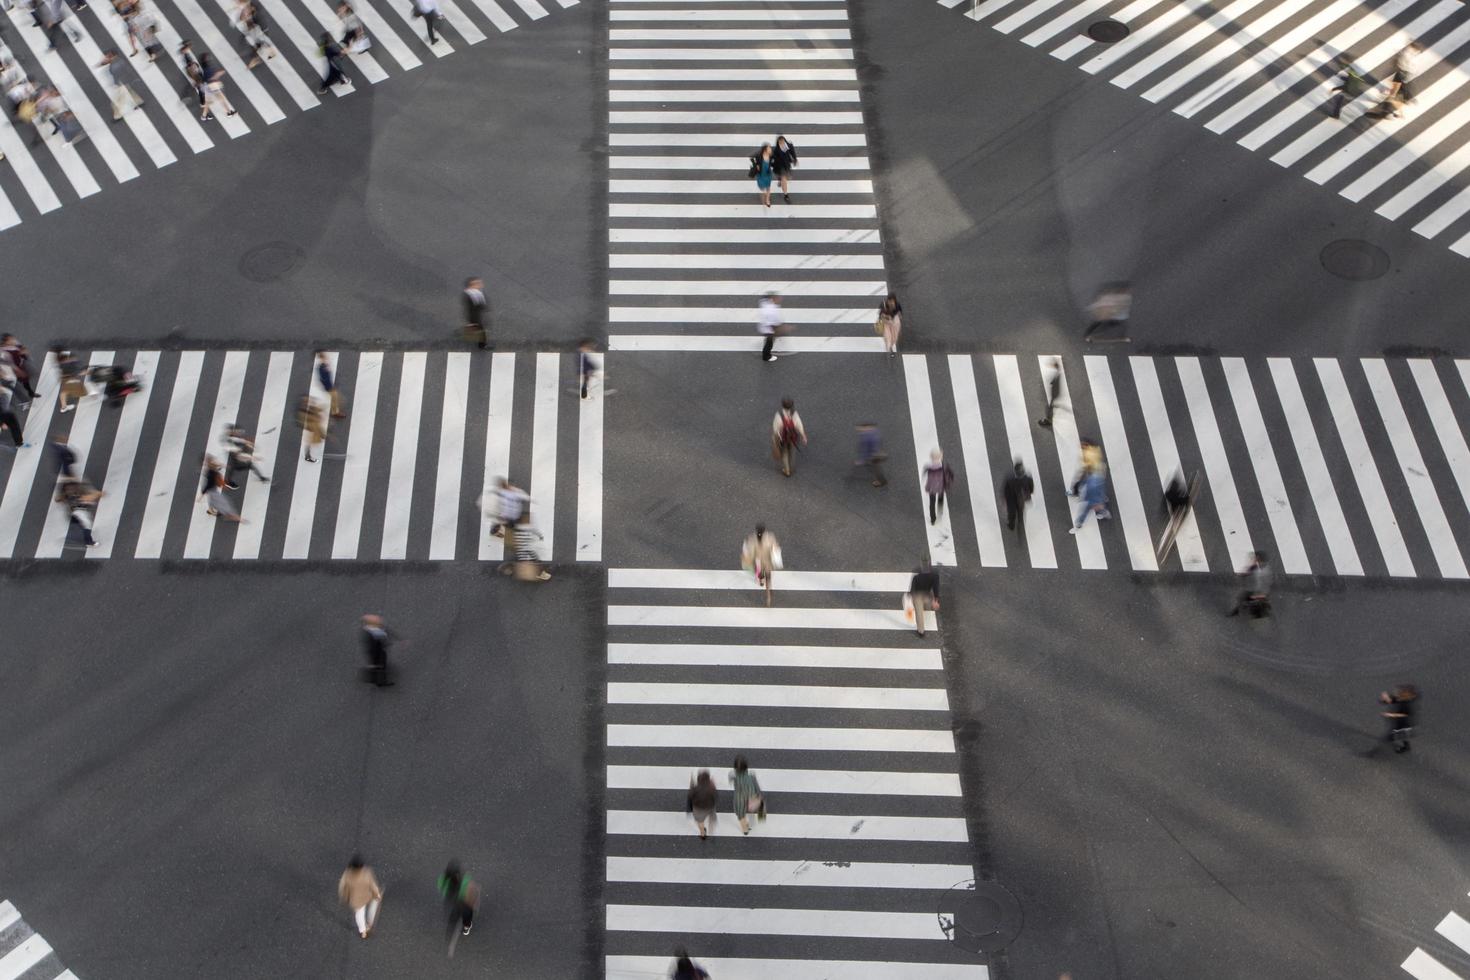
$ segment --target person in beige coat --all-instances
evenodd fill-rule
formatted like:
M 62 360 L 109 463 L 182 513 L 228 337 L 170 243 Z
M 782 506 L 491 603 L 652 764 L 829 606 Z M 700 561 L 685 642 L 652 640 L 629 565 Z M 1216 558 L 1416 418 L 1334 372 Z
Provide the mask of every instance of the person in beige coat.
M 746 570 L 754 573 L 758 584 L 764 588 L 767 607 L 771 605 L 772 595 L 772 578 L 774 570 L 781 567 L 782 561 L 779 541 L 762 525 L 757 525 L 754 532 L 745 541 L 742 547 L 742 567 Z
M 360 855 L 353 854 L 339 882 L 339 898 L 353 910 L 359 933 L 364 940 L 370 937 L 377 916 L 383 893 L 370 867 L 366 867 Z

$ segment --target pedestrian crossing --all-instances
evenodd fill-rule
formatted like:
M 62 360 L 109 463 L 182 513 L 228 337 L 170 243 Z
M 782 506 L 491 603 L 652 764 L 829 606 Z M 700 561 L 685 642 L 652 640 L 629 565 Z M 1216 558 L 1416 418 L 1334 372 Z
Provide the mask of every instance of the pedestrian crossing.
M 1070 5 L 1051 0 L 937 0 L 994 29 L 1160 105 L 1323 186 L 1465 256 L 1470 256 L 1470 119 L 1470 11 L 1457 0 L 1388 0 L 1375 6 L 1352 0 L 1240 0 L 1216 6 L 1200 0 L 1084 0 Z M 1415 60 L 1414 99 L 1399 119 L 1365 117 L 1386 95 L 1398 55 L 1413 41 L 1423 46 Z M 1367 90 L 1350 101 L 1339 120 L 1328 115 L 1344 52 L 1367 78 Z M 1087 35 L 1088 26 L 1105 19 L 1127 25 L 1128 36 L 1109 45 Z
M 767 608 L 750 574 L 728 570 L 611 568 L 608 573 L 606 960 L 608 980 L 634 980 L 667 975 L 674 949 L 684 947 L 713 976 L 743 980 L 781 976 L 817 976 L 855 980 L 985 980 L 987 967 L 949 938 L 956 907 L 975 885 L 937 626 L 930 612 L 928 639 L 919 639 L 899 608 L 910 574 L 781 571 L 774 578 L 774 604 Z M 745 755 L 767 801 L 769 816 L 743 835 L 732 812 L 731 769 L 735 755 Z M 694 773 L 707 767 L 722 793 L 710 840 L 701 841 L 683 803 Z M 832 630 L 827 643 L 809 643 L 813 627 Z
M 71 970 L 65 968 L 48 942 L 25 922 L 14 905 L 9 900 L 0 900 L 0 978 L 25 978 L 29 980 L 78 980 Z
M 156 28 L 161 50 L 155 62 L 130 38 L 128 23 L 108 0 L 102 0 L 67 16 L 54 50 L 28 10 L 17 4 L 3 11 L 10 30 L 0 42 L 0 56 L 15 64 L 3 81 L 7 92 L 26 75 L 39 87 L 53 86 L 81 128 L 72 140 L 53 133 L 50 122 L 21 122 L 12 97 L 9 114 L 0 116 L 0 231 L 164 167 L 321 105 L 326 64 L 319 42 L 324 32 L 340 40 L 347 30 L 335 0 L 256 0 L 274 54 L 252 69 L 239 27 L 237 0 L 145 0 L 145 16 Z M 435 44 L 429 46 L 423 22 L 412 13 L 414 0 L 352 0 L 351 8 L 364 25 L 371 46 L 344 59 L 347 82 L 330 89 L 334 98 L 347 98 L 363 85 L 372 85 L 486 39 L 486 31 L 506 32 L 578 4 L 579 0 L 466 0 L 466 7 L 444 0 Z M 175 55 L 186 38 L 196 54 L 208 53 L 225 73 L 225 93 L 238 112 L 201 123 L 199 106 Z M 112 123 L 114 82 L 102 59 L 107 49 L 115 49 L 126 63 L 125 81 L 144 105 L 126 109 L 119 124 Z
M 950 501 L 953 535 L 937 550 L 931 526 L 930 556 L 939 564 L 976 561 L 983 567 L 1179 570 L 1189 573 L 1231 572 L 1257 550 L 1268 552 L 1276 570 L 1292 575 L 1466 580 L 1470 537 L 1470 493 L 1463 479 L 1470 456 L 1465 433 L 1470 417 L 1470 361 L 1426 358 L 1218 358 L 1091 355 L 1061 358 L 1062 383 L 1052 427 L 1041 427 L 1052 356 L 903 355 L 919 456 L 957 428 L 960 481 Z M 1079 531 L 1069 534 L 1082 509 L 1067 495 L 1078 468 L 1083 437 L 1103 447 L 1112 521 L 1087 520 Z M 1155 549 L 1165 525 L 1161 493 L 1176 473 L 1201 476 L 1203 490 L 1171 553 L 1161 561 Z M 1037 481 L 1030 506 L 1011 531 L 999 485 L 1017 459 Z
M 1441 958 L 1463 960 L 1470 956 L 1470 921 L 1451 910 L 1435 927 L 1435 931 L 1445 942 L 1439 943 L 1448 953 L 1441 953 Z M 1463 980 L 1463 974 L 1446 967 L 1439 958 L 1420 947 L 1415 949 L 1401 965 L 1402 969 L 1418 980 Z
M 663 0 L 609 0 L 609 318 L 610 349 L 760 350 L 762 340 L 754 331 L 757 301 L 766 293 L 781 294 L 784 322 L 796 332 L 778 341 L 776 351 L 882 349 L 873 329 L 877 307 L 888 290 L 847 7 L 843 0 L 791 0 L 788 4 L 733 0 L 673 4 Z M 799 162 L 791 177 L 789 204 L 775 185 L 770 208 L 760 203 L 755 180 L 747 177 L 750 156 L 782 133 L 796 146 Z
M 501 561 L 502 540 L 490 535 L 491 515 L 478 506 L 482 490 L 503 475 L 529 491 L 539 558 L 599 561 L 602 517 L 602 386 L 579 399 L 575 355 L 554 353 L 328 352 L 347 417 L 328 420 L 327 442 L 315 449 L 315 464 L 304 461 L 309 439 L 297 426 L 296 411 L 305 392 L 327 404 L 312 352 L 266 351 L 78 351 L 78 357 L 94 365 L 122 364 L 146 383 L 117 408 L 95 393 L 64 415 L 58 409 L 54 354 L 41 367 L 37 396 L 24 415 L 25 449 L 0 440 L 0 560 L 78 559 Z M 232 423 L 255 437 L 255 456 L 268 481 L 243 473 L 227 496 L 244 520 L 235 526 L 210 515 L 199 495 L 204 455 L 226 458 L 221 433 Z M 61 439 L 76 453 L 76 470 L 103 493 L 92 518 L 96 547 L 84 548 L 65 508 L 54 502 L 59 469 L 47 443 Z M 577 535 L 558 548 L 558 513 L 576 523 Z M 578 403 L 574 420 L 559 408 L 567 397 Z M 597 441 L 595 452 L 577 445 L 583 436 Z

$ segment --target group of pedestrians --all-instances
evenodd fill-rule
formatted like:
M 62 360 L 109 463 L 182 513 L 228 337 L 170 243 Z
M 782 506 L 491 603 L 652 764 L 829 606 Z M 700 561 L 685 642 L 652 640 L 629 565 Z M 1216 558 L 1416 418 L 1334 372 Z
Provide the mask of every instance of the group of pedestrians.
M 1415 99 L 1415 85 L 1423 60 L 1423 46 L 1415 42 L 1409 44 L 1396 55 L 1392 72 L 1386 84 L 1375 86 L 1364 72 L 1356 65 L 1354 55 L 1348 51 L 1341 52 L 1336 61 L 1338 72 L 1326 110 L 1331 119 L 1340 119 L 1345 108 L 1355 103 L 1360 96 L 1375 88 L 1380 88 L 1377 101 L 1360 113 L 1360 118 L 1380 119 L 1399 118 Z
M 748 835 L 752 828 L 751 819 L 762 822 L 767 818 L 767 801 L 757 778 L 744 755 L 736 755 L 728 778 L 731 786 L 733 812 L 743 835 Z M 691 779 L 685 803 L 685 812 L 693 821 L 700 839 L 706 839 L 717 823 L 719 790 L 708 769 L 700 769 Z
M 782 310 L 782 296 L 773 290 L 763 295 L 758 304 L 756 330 L 762 341 L 761 357 L 764 362 L 775 362 L 780 356 L 774 353 L 774 346 L 778 338 L 791 332 L 792 326 L 785 321 Z M 890 291 L 879 306 L 874 324 L 875 333 L 882 339 L 886 351 L 891 357 L 896 355 L 903 324 L 902 317 L 902 307 L 895 293 Z
M 481 888 L 478 882 L 463 869 L 459 861 L 451 859 L 436 880 L 436 889 L 443 903 L 446 914 L 446 935 L 449 958 L 453 958 L 459 940 L 470 935 L 480 903 Z M 360 938 L 364 940 L 371 938 L 382 906 L 384 891 L 374 872 L 358 854 L 353 854 L 338 882 L 338 899 L 350 909 Z
M 797 148 L 783 135 L 777 135 L 773 143 L 764 143 L 750 158 L 748 177 L 755 180 L 762 204 L 767 208 L 771 207 L 771 196 L 773 183 L 780 183 L 784 203 L 791 204 L 790 177 L 792 171 L 798 164 Z

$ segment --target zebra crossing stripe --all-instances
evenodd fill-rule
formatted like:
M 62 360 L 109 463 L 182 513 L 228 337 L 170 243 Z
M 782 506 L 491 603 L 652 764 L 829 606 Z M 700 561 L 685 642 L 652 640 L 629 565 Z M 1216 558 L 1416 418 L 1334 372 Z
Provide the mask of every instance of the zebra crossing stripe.
M 784 887 L 791 886 L 849 888 L 890 888 L 946 890 L 974 879 L 974 871 L 968 865 L 872 862 L 819 862 L 807 860 L 753 860 L 665 857 L 637 857 L 609 855 L 606 866 L 606 880 L 613 882 L 662 883 Z
M 182 38 L 165 16 L 161 5 L 151 7 L 149 11 L 156 26 L 157 37 L 170 57 L 175 59 L 182 43 Z M 240 114 L 234 116 L 220 115 L 215 116 L 216 123 L 233 139 L 241 137 L 250 132 L 250 128 L 244 121 Z M 198 112 L 198 103 L 192 92 L 192 86 L 187 91 L 185 110 L 194 113 Z M 172 87 L 172 83 L 165 83 L 170 85 L 171 93 L 168 97 L 168 102 L 179 101 L 179 90 Z M 227 69 L 230 67 L 222 62 L 220 64 Z M 237 73 L 229 72 L 232 76 Z
M 269 359 L 266 379 L 256 424 L 249 432 L 253 432 L 255 465 L 273 479 L 278 469 L 282 425 L 286 414 L 294 356 L 292 352 L 272 352 Z M 258 559 L 263 536 L 272 484 L 266 484 L 248 470 L 244 474 L 244 497 L 240 512 L 244 522 L 237 528 L 233 555 L 234 559 Z
M 701 42 L 724 41 L 776 41 L 794 43 L 832 41 L 850 41 L 850 31 L 845 28 L 804 28 L 758 29 L 736 28 L 669 29 L 637 28 L 627 29 L 613 28 L 609 31 L 609 42 L 636 41 L 686 41 Z
M 511 353 L 494 353 L 492 358 L 487 427 L 484 477 L 482 483 L 482 492 L 491 490 L 499 477 L 508 477 L 513 410 L 515 355 Z M 493 519 L 491 509 L 482 507 L 478 558 L 482 561 L 502 561 L 504 546 L 503 540 L 490 534 Z
M 741 149 L 748 153 L 751 146 L 758 146 L 769 138 L 769 133 L 723 131 L 719 132 L 657 133 L 641 133 L 615 132 L 609 134 L 609 147 L 638 147 L 642 146 L 671 147 L 732 147 Z M 859 132 L 803 134 L 802 147 L 841 148 L 866 148 L 865 134 Z
M 1155 37 L 1161 35 L 1176 23 L 1185 18 L 1199 19 L 1199 13 L 1207 4 L 1209 0 L 1186 0 L 1182 4 L 1170 7 L 1160 14 L 1144 23 L 1135 26 L 1127 37 L 1108 47 L 1102 52 L 1080 66 L 1083 71 L 1094 74 L 1110 66 Z
M 76 408 L 72 416 L 70 433 L 66 439 L 77 457 L 75 469 L 79 476 L 84 474 L 101 409 L 101 398 L 87 400 Z M 48 507 L 40 539 L 35 552 L 37 558 L 59 558 L 63 553 L 70 525 L 69 509 L 51 502 L 52 493 L 47 492 Z M 114 356 L 112 351 L 96 351 L 91 357 L 90 366 L 111 365 Z M 37 442 L 37 451 L 43 451 Z
M 407 28 L 411 36 L 419 36 L 419 22 L 415 16 L 416 4 L 405 7 L 393 3 L 391 7 Z M 438 59 L 454 52 L 442 31 L 437 32 L 437 42 L 428 46 L 427 31 L 419 38 Z M 353 9 L 367 22 L 366 11 L 372 9 L 371 4 L 363 4 L 364 10 Z M 374 30 L 370 32 L 376 40 L 378 32 Z M 403 42 L 397 41 L 400 46 L 407 50 Z M 442 2 L 440 8 L 442 13 L 446 9 Z M 384 44 L 392 51 L 391 45 Z
M 684 935 L 701 934 L 811 936 L 849 938 L 947 941 L 947 936 L 934 912 L 899 912 L 682 906 L 626 905 L 609 903 L 606 908 L 606 927 L 608 931 L 643 931 Z
M 615 203 L 609 205 L 609 218 L 708 218 L 726 220 L 740 219 L 751 220 L 768 217 L 769 209 L 759 204 L 683 204 Z M 848 205 L 823 204 L 819 205 L 801 204 L 789 207 L 783 213 L 793 219 L 805 220 L 820 219 L 834 219 L 851 220 L 876 218 L 876 206 L 872 204 Z
M 1011 457 L 1022 461 L 1029 473 L 1039 477 L 1040 472 L 1032 439 L 1030 415 L 1026 408 L 1017 358 L 1013 355 L 994 355 L 993 360 Z M 1057 564 L 1046 511 L 1044 481 L 1036 478 L 1031 504 L 1024 510 L 1025 536 L 1032 568 L 1056 568 Z
M 372 3 L 361 3 L 353 6 L 353 10 L 359 17 L 373 42 L 385 49 L 405 71 L 421 66 L 422 62 L 379 13 Z M 400 14 L 409 25 L 410 31 L 414 32 L 413 23 L 406 13 L 400 10 Z
M 1075 414 L 1075 401 L 1071 393 L 1065 366 L 1061 366 L 1058 381 L 1058 400 L 1072 410 L 1054 414 L 1051 430 L 1061 472 L 1070 479 L 1069 474 L 1077 472 L 1081 456 L 1081 447 Z M 1081 568 L 1092 570 L 1106 569 L 1107 563 L 1102 544 L 1099 521 L 1086 516 L 1085 506 L 1079 501 L 1079 509 L 1069 512 Z M 1041 365 L 1060 360 L 1056 355 L 1043 355 L 1038 360 Z
M 446 21 L 467 43 L 472 45 L 484 40 L 485 36 L 471 20 L 467 17 L 453 0 L 443 0 L 441 7 Z
M 424 384 L 427 356 L 424 352 L 411 352 L 403 355 L 388 484 L 387 504 L 383 521 L 380 557 L 384 559 L 403 559 L 407 557 L 408 538 L 417 460 L 423 401 L 425 397 Z
M 1134 356 L 1129 358 L 1146 428 L 1157 467 L 1160 492 L 1167 486 L 1176 474 L 1182 473 L 1182 467 L 1153 361 L 1146 357 Z M 1194 510 L 1190 509 L 1182 523 L 1175 542 L 1175 548 L 1183 570 L 1194 572 L 1208 572 L 1208 564 L 1199 532 Z
M 713 48 L 630 48 L 613 46 L 608 50 L 609 61 L 626 60 L 650 61 L 663 60 L 690 61 L 737 61 L 760 62 L 839 60 L 852 60 L 854 51 L 850 48 L 738 48 L 721 47 Z M 808 137 L 803 139 L 803 145 L 812 145 Z
M 553 554 L 556 494 L 557 434 L 557 419 L 560 390 L 560 355 L 553 353 L 538 353 L 536 361 L 535 392 L 532 426 L 532 447 L 531 480 L 527 490 L 531 497 L 533 525 L 541 535 L 540 554 L 549 559 Z
M 804 974 L 829 980 L 987 980 L 989 973 L 985 966 L 941 963 L 830 960 L 708 957 L 701 956 L 698 962 L 720 980 L 769 980 L 773 977 L 798 977 Z M 669 957 L 649 956 L 607 955 L 604 961 L 605 980 L 646 980 L 669 973 Z
M 536 0 L 515 0 L 518 6 L 529 16 L 534 20 L 542 18 L 547 16 L 547 12 L 543 6 Z
M 331 554 L 334 560 L 354 559 L 358 556 L 372 454 L 371 449 L 376 426 L 377 405 L 383 365 L 383 353 L 370 351 L 359 356 L 354 386 L 341 488 Z M 297 462 L 298 474 L 308 469 L 313 491 L 309 505 L 311 510 L 302 516 L 306 536 L 300 547 L 301 557 L 305 557 L 311 531 L 311 514 L 315 509 L 315 487 L 326 461 L 328 445 L 323 443 L 315 464 Z
M 262 62 L 275 77 L 300 110 L 305 111 L 318 106 L 320 102 L 314 93 L 314 87 L 309 88 L 288 62 L 282 53 L 277 52 L 275 57 L 263 57 Z M 238 8 L 233 0 L 215 0 L 216 6 L 233 26 L 238 20 Z M 276 21 L 272 26 L 281 22 Z
M 612 704 L 734 706 L 868 710 L 946 711 L 949 707 L 945 690 L 941 688 L 887 688 L 807 685 L 712 684 L 611 681 L 607 686 L 607 703 Z
M 0 113 L 0 151 L 4 156 L 39 212 L 43 214 L 60 207 L 61 203 L 33 160 L 25 141 L 21 139 L 4 113 Z M 20 222 L 20 218 L 6 196 L 3 207 L 5 227 L 10 227 Z
M 309 434 L 303 426 L 297 450 L 299 454 L 295 472 L 294 485 L 283 547 L 283 558 L 294 560 L 307 559 L 309 552 L 321 472 L 327 445 L 321 445 L 317 463 L 304 463 L 304 457 L 311 444 Z M 320 382 L 313 362 L 306 392 L 323 407 L 323 430 L 329 432 L 334 422 L 330 417 L 329 400 Z M 334 379 L 338 377 L 338 352 L 330 352 L 327 359 Z M 363 390 L 363 365 L 371 355 L 362 355 L 359 361 L 358 393 Z M 375 392 L 376 375 L 370 380 Z M 292 398 L 293 407 L 300 401 L 296 398 Z M 369 415 L 372 410 L 371 402 L 367 407 Z
M 176 156 L 164 141 L 146 114 L 135 110 L 130 106 L 124 113 L 123 121 L 157 169 L 176 162 Z M 102 52 L 83 27 L 74 46 L 98 87 L 110 93 L 112 85 L 107 69 L 101 64 Z M 70 18 L 75 22 L 80 18 Z
M 640 664 L 661 665 L 778 667 L 902 670 L 940 670 L 944 667 L 938 649 L 911 649 L 884 647 L 700 644 L 666 644 L 608 643 L 608 664 Z
M 83 198 L 99 192 L 100 188 L 82 161 L 75 146 L 64 142 L 60 137 L 45 137 L 41 141 L 56 162 L 79 197 Z M 20 31 L 22 37 L 34 54 L 37 42 L 24 28 L 29 25 L 32 33 L 40 34 L 30 21 L 29 15 L 13 7 L 6 14 Z M 14 145 L 21 152 L 17 155 L 29 161 L 29 153 L 23 142 L 17 139 Z M 12 146 L 5 146 L 5 150 L 8 160 L 11 155 Z M 50 65 L 49 59 L 43 62 L 43 67 Z M 46 43 L 42 37 L 40 43 Z M 64 95 L 67 101 L 72 101 Z
M 207 513 L 211 504 L 198 492 L 203 470 L 202 459 L 205 454 L 213 456 L 224 466 L 227 458 L 222 436 L 223 429 L 237 419 L 249 355 L 243 351 L 231 351 L 226 354 L 214 408 L 204 435 L 204 444 L 199 453 L 185 458 L 186 472 L 196 474 L 192 492 L 190 518 L 183 555 L 187 559 L 201 559 L 210 557 L 213 538 L 219 519 Z
M 1273 532 L 1277 556 L 1288 574 L 1311 574 L 1311 568 L 1278 464 L 1269 433 L 1265 426 L 1245 362 L 1240 358 L 1222 358 L 1222 366 L 1256 477 L 1261 498 Z
M 30 936 L 4 954 L 0 959 L 0 979 L 13 980 L 25 974 L 53 952 L 52 948 L 46 940 L 38 934 L 32 933 Z
M 746 750 L 766 749 L 799 751 L 900 752 L 954 754 L 953 735 L 948 731 L 913 729 L 873 729 L 749 726 L 608 724 L 606 744 L 610 747 L 626 746 L 680 748 L 692 747 Z
M 576 560 L 598 562 L 602 560 L 603 482 L 603 439 L 605 383 L 602 377 L 586 381 L 589 386 L 587 396 L 579 399 Z
M 239 95 L 249 103 L 267 124 L 273 124 L 285 118 L 285 114 L 266 90 L 254 77 L 236 54 L 232 45 L 219 32 L 195 0 L 174 0 L 175 6 L 190 24 L 194 33 L 228 75 L 238 90 Z
M 1446 392 L 1432 363 L 1426 359 L 1412 359 L 1407 362 L 1452 474 L 1458 475 L 1470 472 L 1470 449 L 1454 417 Z M 1470 486 L 1464 480 L 1456 479 L 1454 483 L 1468 512 L 1470 510 Z
M 1242 560 L 1255 549 L 1238 494 L 1234 477 L 1216 419 L 1215 411 L 1197 357 L 1176 357 L 1175 361 L 1214 503 L 1229 554 L 1236 560 Z
M 37 380 L 37 395 L 22 426 L 26 431 L 23 438 L 32 444 L 29 449 L 15 449 L 3 496 L 0 500 L 0 559 L 13 557 L 22 519 L 43 451 L 39 444 L 49 430 L 59 387 L 56 372 L 56 358 L 54 353 L 48 352 L 44 360 L 41 374 Z
M 1156 550 L 1148 523 L 1146 510 L 1132 462 L 1132 455 L 1107 358 L 1103 356 L 1089 355 L 1084 358 L 1102 443 L 1109 466 L 1109 474 L 1118 513 L 1128 547 L 1131 566 L 1134 570 L 1158 571 Z
M 748 255 L 736 253 L 716 254 L 677 254 L 615 253 L 609 256 L 610 269 L 673 269 L 766 270 L 787 269 L 807 271 L 884 270 L 883 256 L 879 253 L 867 254 L 804 254 Z
M 766 111 L 671 110 L 609 110 L 610 125 L 751 125 L 764 124 L 772 126 L 793 128 L 807 126 L 857 126 L 863 123 L 862 111 L 812 110 Z
M 635 351 L 759 352 L 762 347 L 761 338 L 754 336 L 614 335 L 609 337 L 609 350 Z M 802 337 L 784 336 L 778 340 L 775 349 L 778 354 L 811 352 L 826 353 L 872 353 L 884 350 L 881 338 L 869 335 L 865 337 Z
M 695 606 L 655 606 L 613 605 L 608 608 L 608 626 L 670 626 L 891 630 L 911 630 L 895 603 L 895 609 L 766 608 Z
M 968 840 L 965 819 L 958 817 L 916 817 L 832 814 L 783 814 L 779 820 L 769 821 L 761 828 L 761 837 L 792 840 L 893 841 L 927 843 L 964 843 Z M 614 836 L 686 837 L 692 832 L 685 813 L 671 809 L 655 811 L 609 810 L 607 814 L 607 833 Z M 740 836 L 741 832 L 734 820 L 717 821 L 710 831 L 713 836 Z
M 467 395 L 470 378 L 471 356 L 468 352 L 449 352 L 447 359 L 442 422 L 441 426 L 429 558 L 433 560 L 452 560 L 455 556 L 457 540 L 468 406 Z
M 750 573 L 736 569 L 644 569 L 614 568 L 608 570 L 608 588 L 617 588 L 702 590 L 708 589 L 757 591 L 761 588 Z M 902 573 L 783 570 L 773 581 L 773 591 L 876 592 L 899 594 L 907 591 L 910 576 Z
M 303 0 L 303 5 L 323 32 L 337 37 L 342 28 L 341 22 L 324 0 Z M 369 83 L 375 84 L 387 78 L 387 74 L 370 52 L 355 53 L 348 51 L 349 60 Z M 319 41 L 303 28 L 300 41 L 293 37 L 307 59 L 317 70 L 323 80 L 326 76 L 326 63 L 320 52 Z M 278 22 L 282 22 L 281 14 L 290 14 L 290 8 L 281 0 L 262 0 Z M 339 95 L 345 95 L 356 89 L 354 83 L 346 87 L 340 86 L 335 87 Z M 368 23 L 364 20 L 365 30 Z
M 762 229 L 610 228 L 609 233 L 609 244 L 720 243 L 763 243 L 770 240 L 770 232 Z M 782 229 L 781 240 L 786 243 L 807 244 L 881 245 L 877 231 L 872 229 Z
M 178 93 L 156 66 L 144 57 L 129 60 L 152 99 L 153 103 L 161 109 L 192 151 L 197 154 L 213 146 L 213 142 L 204 132 L 195 113 L 178 98 Z M 101 4 L 93 9 L 111 39 L 113 48 L 121 55 L 127 45 L 127 28 L 122 18 L 111 4 Z
M 1462 980 L 1461 976 L 1447 968 L 1421 949 L 1416 948 L 1410 956 L 1401 964 L 1401 968 L 1418 980 Z
M 647 22 L 688 22 L 711 21 L 732 23 L 748 21 L 770 23 L 816 21 L 847 21 L 847 12 L 840 8 L 831 9 L 735 8 L 714 10 L 704 9 L 679 9 L 656 8 L 630 10 L 613 7 L 609 12 L 609 21 L 614 22 L 632 21 Z
M 1455 912 L 1451 911 L 1435 926 L 1435 931 L 1465 952 L 1470 952 L 1470 921 L 1466 920 Z
M 977 474 L 989 471 L 989 460 L 972 360 L 967 355 L 950 355 L 948 361 L 957 422 L 959 426 L 962 453 L 966 471 Z M 986 483 L 979 479 L 968 479 L 967 485 L 977 538 L 977 545 L 983 567 L 1005 567 L 1007 563 L 995 499 Z
M 1128 68 L 1113 77 L 1111 83 L 1124 89 L 1146 77 L 1226 27 L 1242 23 L 1245 14 L 1260 4 L 1263 0 L 1235 0 L 1221 8 L 1210 17 L 1196 22 L 1191 28 L 1151 51 Z M 1206 69 L 1216 58 L 1217 45 L 1195 60 L 1188 62 L 1144 93 L 1142 97 L 1148 101 L 1155 102 L 1171 93 Z M 1270 28 L 1263 22 L 1272 19 L 1272 12 L 1252 23 L 1242 32 L 1252 36 Z M 1291 3 L 1281 3 L 1272 10 L 1290 11 L 1294 9 Z
M 851 68 L 613 68 L 608 71 L 610 82 L 674 82 L 725 81 L 751 83 L 787 84 L 798 81 L 858 83 L 856 70 Z M 648 158 L 659 162 L 646 169 L 666 169 L 670 162 L 665 158 Z M 812 160 L 803 157 L 801 165 L 804 169 L 812 166 Z M 721 166 L 729 162 L 722 159 Z
M 279 27 L 304 60 L 318 73 L 318 79 L 325 78 L 325 59 L 320 56 L 319 44 L 297 18 L 294 11 L 279 0 L 257 0 L 275 27 Z M 344 97 L 356 89 L 352 86 L 333 86 L 334 95 Z M 303 4 L 321 23 L 321 15 L 313 0 L 304 0 Z M 277 60 L 285 60 L 283 48 Z M 329 30 L 336 27 L 335 23 Z
M 497 29 L 503 32 L 508 32 L 518 26 L 515 20 L 494 0 L 472 0 L 475 4 Z M 524 0 L 517 0 L 522 6 L 526 6 Z M 542 16 L 546 15 L 543 8 Z M 570 5 L 563 2 L 563 6 Z
M 936 566 L 952 566 L 957 563 L 949 506 L 937 515 L 937 520 L 928 520 L 928 503 L 923 467 L 929 462 L 931 449 L 940 449 L 926 356 L 909 354 L 903 356 L 909 412 L 916 455 L 914 466 L 918 473 L 917 477 L 921 518 L 927 533 L 929 559 Z
M 773 293 L 786 297 L 851 297 L 882 298 L 889 290 L 885 281 L 823 280 L 806 281 L 754 280 L 613 280 L 609 282 L 609 295 L 666 296 L 758 296 Z M 745 309 L 744 320 L 751 319 L 750 311 Z M 871 317 L 873 312 L 864 309 L 865 314 Z
M 124 403 L 109 457 L 106 475 L 102 483 L 103 496 L 98 502 L 93 522 L 97 546 L 86 551 L 87 559 L 111 558 L 133 470 L 137 462 L 137 451 L 150 399 L 157 377 L 160 353 L 156 351 L 141 351 L 136 356 L 133 367 L 134 376 L 143 380 L 143 388 L 129 397 Z
M 179 480 L 189 426 L 205 357 L 204 351 L 185 351 L 180 354 L 167 414 L 135 550 L 135 557 L 142 559 L 160 559 L 174 496 Z
M 778 769 L 763 767 L 759 773 L 762 786 L 767 792 L 862 795 L 960 797 L 962 792 L 958 774 L 939 772 Z M 608 765 L 605 784 L 610 789 L 685 791 L 690 772 L 698 768 L 694 765 L 678 766 Z M 722 770 L 711 773 L 718 789 L 730 791 L 728 775 Z

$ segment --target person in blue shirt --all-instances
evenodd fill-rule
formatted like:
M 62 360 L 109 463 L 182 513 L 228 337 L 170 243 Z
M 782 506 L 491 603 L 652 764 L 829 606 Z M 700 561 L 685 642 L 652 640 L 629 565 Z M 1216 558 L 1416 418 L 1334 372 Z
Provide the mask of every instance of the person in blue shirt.
M 887 482 L 881 466 L 886 457 L 881 448 L 881 435 L 877 427 L 871 422 L 862 422 L 857 426 L 858 440 L 858 458 L 854 464 L 858 466 L 867 466 L 872 477 L 872 486 L 883 487 Z

